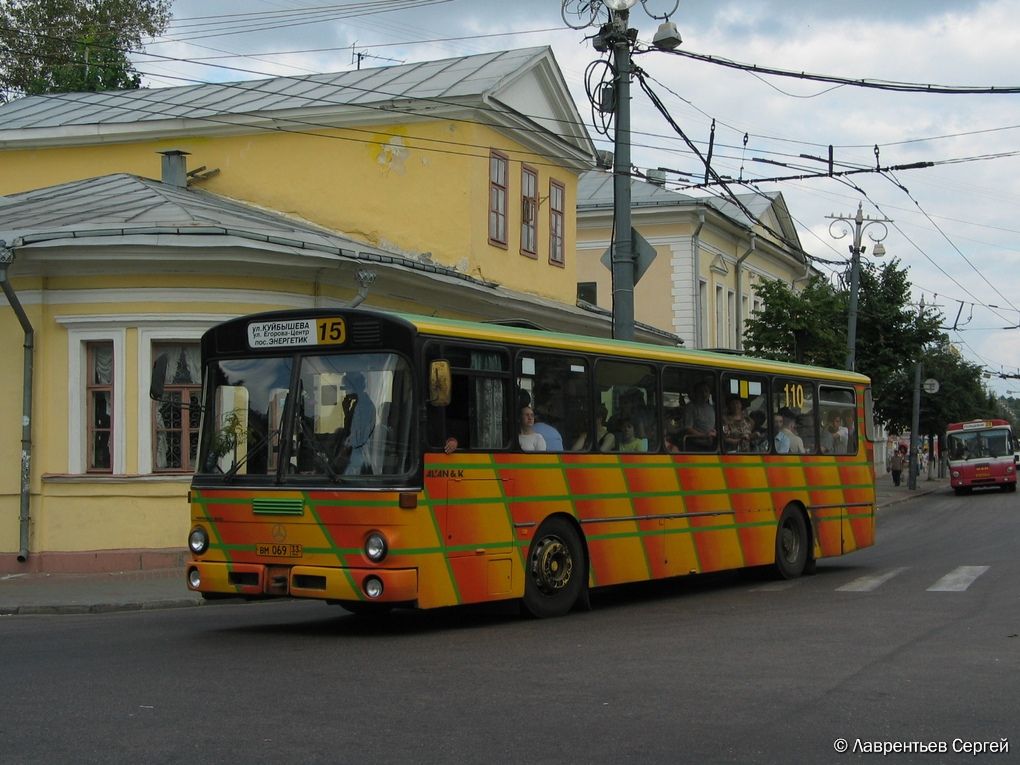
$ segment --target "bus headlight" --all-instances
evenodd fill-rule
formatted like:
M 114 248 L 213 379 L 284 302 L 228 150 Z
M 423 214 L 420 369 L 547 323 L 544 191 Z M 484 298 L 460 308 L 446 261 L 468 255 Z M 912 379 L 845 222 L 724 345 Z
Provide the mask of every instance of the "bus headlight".
M 363 589 L 367 597 L 371 599 L 377 599 L 382 595 L 384 587 L 382 582 L 378 577 L 370 576 L 363 581 Z
M 387 540 L 381 532 L 372 531 L 365 540 L 364 550 L 366 557 L 371 561 L 376 563 L 380 562 L 386 557 L 388 550 Z
M 188 584 L 193 589 L 198 589 L 201 584 L 201 576 L 199 570 L 196 568 L 191 568 L 188 572 Z
M 209 546 L 209 538 L 208 534 L 203 527 L 199 526 L 193 529 L 189 535 L 188 544 L 189 548 L 194 554 L 199 555 L 205 552 Z
M 960 476 L 960 472 L 956 470 L 952 470 L 954 471 L 951 471 L 951 477 L 957 480 Z
M 1014 465 L 1007 465 L 1005 469 L 1005 472 L 1008 476 L 1008 474 L 1012 474 L 1015 470 L 1015 469 Z

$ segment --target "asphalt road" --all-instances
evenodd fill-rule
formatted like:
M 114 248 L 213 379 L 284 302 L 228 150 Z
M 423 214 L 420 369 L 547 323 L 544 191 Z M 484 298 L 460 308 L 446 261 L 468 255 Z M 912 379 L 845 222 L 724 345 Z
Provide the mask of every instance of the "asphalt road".
M 1020 594 L 1020 499 L 995 493 L 960 498 L 941 493 L 900 505 L 880 514 L 878 546 L 818 565 L 818 574 L 788 583 L 735 574 L 616 589 L 595 595 L 593 611 L 547 621 L 524 620 L 509 606 L 398 613 L 383 619 L 362 618 L 319 603 L 289 602 L 105 614 L 4 617 L 0 622 L 4 691 L 0 707 L 0 749 L 4 763 L 155 763 L 200 762 L 291 763 L 571 763 L 1007 762 L 1020 754 Z M 947 752 L 873 753 L 898 742 L 920 742 Z M 955 751 L 974 742 L 1009 744 L 1010 753 Z M 845 738 L 850 753 L 835 750 Z

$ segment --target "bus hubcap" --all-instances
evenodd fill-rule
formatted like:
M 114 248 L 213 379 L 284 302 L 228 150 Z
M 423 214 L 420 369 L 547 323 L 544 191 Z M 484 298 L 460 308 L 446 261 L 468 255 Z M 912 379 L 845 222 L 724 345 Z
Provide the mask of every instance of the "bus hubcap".
M 573 566 L 572 559 L 568 548 L 561 540 L 555 537 L 549 537 L 540 541 L 536 546 L 531 558 L 531 571 L 535 581 L 541 591 L 545 593 L 552 593 L 565 587 L 570 580 Z

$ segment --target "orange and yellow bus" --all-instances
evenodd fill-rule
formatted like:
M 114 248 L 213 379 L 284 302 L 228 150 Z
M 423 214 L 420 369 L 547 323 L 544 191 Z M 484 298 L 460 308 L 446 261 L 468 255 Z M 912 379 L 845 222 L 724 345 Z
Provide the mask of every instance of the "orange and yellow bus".
M 519 599 L 533 616 L 557 616 L 587 602 L 592 587 L 767 565 L 787 579 L 812 570 L 817 560 L 867 547 L 874 542 L 875 504 L 869 380 L 857 374 L 730 355 L 561 334 L 528 328 L 351 309 L 268 312 L 231 320 L 209 330 L 202 339 L 202 419 L 192 488 L 187 585 L 206 596 L 322 598 L 356 612 Z

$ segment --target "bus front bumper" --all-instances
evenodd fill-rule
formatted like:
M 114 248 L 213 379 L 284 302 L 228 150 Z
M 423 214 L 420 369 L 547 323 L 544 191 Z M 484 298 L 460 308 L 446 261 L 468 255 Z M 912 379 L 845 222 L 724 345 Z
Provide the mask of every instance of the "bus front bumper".
M 200 593 L 255 597 L 275 597 L 288 596 L 332 600 L 400 603 L 417 601 L 418 595 L 418 580 L 417 569 L 349 568 L 193 561 L 187 565 L 186 576 L 189 589 Z

